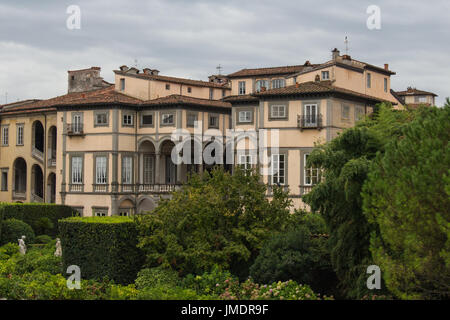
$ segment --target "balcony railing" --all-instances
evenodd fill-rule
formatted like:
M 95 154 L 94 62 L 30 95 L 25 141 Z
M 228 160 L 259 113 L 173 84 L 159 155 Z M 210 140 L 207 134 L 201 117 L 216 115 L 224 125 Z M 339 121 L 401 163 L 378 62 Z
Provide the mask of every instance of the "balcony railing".
M 138 193 L 169 193 L 179 189 L 181 185 L 173 184 L 139 184 L 138 183 L 137 188 Z
M 67 124 L 67 134 L 70 136 L 79 136 L 84 135 L 83 128 L 83 124 L 81 123 L 75 123 L 73 124 Z
M 72 192 L 83 192 L 84 190 L 84 184 L 69 184 L 69 191 Z
M 39 161 L 43 162 L 44 160 L 44 155 L 42 151 L 38 149 L 34 146 L 33 145 L 32 152 L 32 156 L 39 160 Z
M 13 199 L 20 200 L 25 200 L 26 198 L 26 191 L 14 191 L 14 189 L 12 193 Z
M 33 193 L 31 195 L 31 202 L 36 203 L 43 203 L 44 201 L 44 199 L 40 196 Z
M 120 191 L 123 193 L 135 193 L 136 187 L 136 185 L 134 184 L 121 184 L 120 187 Z
M 56 159 L 48 159 L 48 167 L 56 167 Z
M 307 194 L 311 191 L 314 186 L 312 185 L 301 185 L 299 186 L 300 190 L 300 195 L 302 196 Z
M 321 113 L 316 115 L 298 115 L 297 124 L 298 126 L 301 130 L 306 129 L 316 129 L 320 130 L 323 128 L 322 123 L 322 117 Z
M 107 193 L 109 189 L 109 185 L 107 184 L 93 184 L 93 192 L 100 193 Z

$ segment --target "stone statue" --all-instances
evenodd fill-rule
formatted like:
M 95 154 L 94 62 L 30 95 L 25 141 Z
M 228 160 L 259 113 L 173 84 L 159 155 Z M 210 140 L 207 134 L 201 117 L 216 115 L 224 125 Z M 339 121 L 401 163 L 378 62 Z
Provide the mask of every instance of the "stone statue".
M 18 239 L 19 246 L 19 250 L 20 254 L 25 255 L 27 250 L 27 248 L 25 242 L 26 236 L 23 235 L 20 239 Z
M 57 238 L 56 245 L 56 249 L 54 255 L 57 257 L 61 257 L 62 255 L 62 253 L 61 242 L 59 238 Z

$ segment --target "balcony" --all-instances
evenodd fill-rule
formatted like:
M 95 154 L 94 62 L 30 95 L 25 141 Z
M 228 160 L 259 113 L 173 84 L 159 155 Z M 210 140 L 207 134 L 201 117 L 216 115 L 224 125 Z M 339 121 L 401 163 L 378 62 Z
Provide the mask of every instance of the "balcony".
M 302 196 L 307 194 L 311 191 L 314 186 L 312 185 L 301 185 L 299 186 L 300 190 L 300 195 Z
M 318 115 L 298 115 L 297 121 L 297 125 L 300 130 L 302 131 L 305 129 L 315 129 L 320 130 L 323 128 L 322 123 L 322 118 L 323 118 L 321 114 L 316 114 Z
M 72 192 L 83 192 L 84 190 L 84 184 L 69 184 L 69 191 Z
M 70 136 L 82 136 L 84 135 L 83 128 L 83 124 L 81 123 L 75 123 L 73 124 L 67 124 L 67 135 Z
M 98 193 L 108 193 L 109 189 L 109 185 L 107 184 L 93 184 L 93 192 Z
M 172 184 L 140 184 L 136 185 L 138 193 L 170 193 L 174 191 L 179 189 L 182 185 Z

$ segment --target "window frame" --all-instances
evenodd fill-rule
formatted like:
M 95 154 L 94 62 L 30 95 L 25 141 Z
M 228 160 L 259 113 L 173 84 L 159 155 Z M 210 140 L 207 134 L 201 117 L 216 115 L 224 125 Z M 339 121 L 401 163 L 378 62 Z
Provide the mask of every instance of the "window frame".
M 94 111 L 94 127 L 108 127 L 109 125 L 109 111 L 107 110 L 103 110 L 101 111 Z M 106 122 L 104 123 L 99 123 L 98 120 L 98 116 L 101 115 L 105 115 Z
M 246 81 L 239 81 L 238 84 L 238 95 L 245 95 L 246 93 Z
M 219 128 L 219 124 L 220 116 L 217 114 L 208 114 L 208 128 L 214 128 L 218 129 Z M 211 119 L 216 119 L 216 124 L 212 124 L 211 122 Z
M 84 155 L 76 154 L 70 156 L 70 184 L 77 185 L 83 185 L 84 183 Z M 74 159 L 75 159 L 77 158 L 81 159 L 80 163 L 81 167 L 80 178 L 81 178 L 81 182 L 75 182 L 74 179 Z
M 388 90 L 388 79 L 386 78 L 384 78 L 384 92 L 386 92 L 387 94 Z
M 1 128 L 1 140 L 2 146 L 9 146 L 9 124 L 7 125 L 2 125 Z M 6 135 L 5 133 L 6 131 Z
M 344 103 L 342 104 L 341 105 L 341 119 L 346 120 L 350 120 L 350 115 L 351 109 L 349 104 Z M 347 112 L 345 112 L 346 108 L 348 108 Z
M 305 121 L 305 125 L 315 126 L 319 124 L 319 103 L 313 102 L 315 103 L 305 103 L 303 106 L 303 114 Z M 312 119 L 312 115 L 311 108 L 313 106 L 315 106 L 315 113 L 314 111 L 315 117 L 315 121 L 313 122 L 312 123 L 311 119 L 307 119 L 307 110 L 308 106 L 310 109 L 311 117 Z
M 370 89 L 371 87 L 371 73 L 367 73 L 366 78 L 366 87 Z
M 123 112 L 122 115 L 121 120 L 122 118 L 121 124 L 122 122 L 122 127 L 134 127 L 134 114 L 130 112 Z M 126 117 L 130 117 L 131 121 L 131 125 L 130 123 L 126 123 L 125 118 Z
M 270 104 L 270 109 L 269 118 L 273 120 L 280 120 L 278 119 L 284 120 L 282 119 L 287 119 L 287 105 L 283 104 Z M 280 116 L 280 107 L 283 107 L 284 112 L 284 116 Z M 274 115 L 274 109 L 277 108 L 278 108 L 278 115 Z
M 271 80 L 271 88 L 273 89 L 282 88 L 286 87 L 286 80 L 281 78 L 277 78 L 279 79 L 275 79 Z M 277 83 L 281 85 L 276 85 Z
M 304 168 L 303 176 L 303 180 L 304 186 L 313 186 L 319 183 L 320 177 L 320 169 L 318 168 L 307 168 L 306 163 L 307 165 L 307 157 L 311 154 L 309 153 L 305 153 L 303 159 L 303 170 Z M 311 180 L 309 184 L 307 182 L 307 177 L 308 177 L 312 178 L 309 180 Z M 316 183 L 313 183 L 313 178 L 314 176 L 317 180 Z M 316 171 L 316 175 L 313 175 L 314 170 Z M 310 171 L 310 173 L 308 176 L 307 172 Z
M 8 191 L 9 173 L 9 168 L 1 168 L 1 187 L 0 191 L 4 192 Z M 4 179 L 4 177 L 6 174 L 6 179 Z
M 104 154 L 95 154 L 94 157 L 93 170 L 94 168 L 93 177 L 94 184 L 99 185 L 108 185 L 108 181 L 109 181 L 108 177 L 109 171 L 109 159 L 108 155 Z M 99 176 L 98 168 L 98 160 L 100 159 L 104 159 L 105 163 L 104 164 L 104 180 L 103 182 L 98 180 Z
M 260 92 L 262 87 L 265 87 L 267 91 L 268 89 L 269 91 L 269 80 L 259 79 L 260 80 L 256 80 L 255 85 L 255 90 L 256 92 Z M 262 86 L 261 83 L 264 83 L 265 85 L 266 86 Z
M 321 71 L 321 78 L 323 81 L 326 80 L 330 80 L 330 74 L 329 70 L 323 70 L 325 71 Z M 327 76 L 325 77 L 324 75 L 326 74 Z
M 240 124 L 252 124 L 253 122 L 253 110 L 251 109 L 240 109 L 242 110 L 237 110 L 237 123 Z M 249 113 L 250 117 L 250 120 L 248 121 L 241 121 L 241 113 Z
M 134 159 L 133 155 L 132 155 L 126 154 L 128 155 L 122 155 L 121 164 L 121 184 L 124 185 L 130 185 L 134 184 Z M 131 159 L 130 166 L 130 180 L 129 182 L 124 180 L 125 174 L 125 159 Z
M 20 124 L 16 124 L 16 145 L 19 146 L 24 146 L 24 130 L 25 128 L 23 123 L 18 123 Z M 21 130 L 21 134 L 20 136 L 20 132 Z
M 160 127 L 168 127 L 175 126 L 176 122 L 176 112 L 170 111 L 163 111 L 165 112 L 161 112 L 160 117 Z M 164 116 L 167 115 L 172 116 L 173 121 L 170 123 L 164 123 Z
M 287 154 L 285 153 L 279 153 L 275 154 L 271 154 L 271 167 L 270 184 L 273 185 L 287 186 L 286 180 L 287 176 Z M 283 163 L 283 167 L 282 171 L 283 173 L 282 177 L 283 181 L 281 184 L 279 180 L 281 176 L 280 173 L 280 163 Z M 275 166 L 274 168 L 274 163 L 278 163 L 278 170 L 276 175 L 274 174 Z M 274 161 L 274 157 L 278 157 L 278 161 Z M 283 161 L 280 160 L 281 156 L 283 157 Z M 277 182 L 275 182 L 275 177 L 277 180 Z
M 151 128 L 155 126 L 155 112 L 151 111 L 143 111 L 145 112 L 141 112 L 140 115 L 139 127 L 142 128 L 149 127 Z M 150 124 L 144 124 L 143 119 L 144 121 L 144 116 L 152 116 L 152 123 Z
M 198 112 L 188 112 L 186 115 L 186 125 L 187 127 L 191 127 L 194 128 L 195 126 L 195 121 L 198 121 Z M 193 123 L 190 123 L 189 118 L 190 117 L 195 117 L 195 119 Z

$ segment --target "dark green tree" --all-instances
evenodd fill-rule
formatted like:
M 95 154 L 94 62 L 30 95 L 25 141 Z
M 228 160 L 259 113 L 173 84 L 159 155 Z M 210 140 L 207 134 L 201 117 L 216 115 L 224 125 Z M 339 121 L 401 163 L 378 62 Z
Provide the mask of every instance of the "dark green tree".
M 290 203 L 286 193 L 279 188 L 275 189 L 273 200 L 269 201 L 266 196 L 266 186 L 261 182 L 261 178 L 256 172 L 251 173 L 236 167 L 233 175 L 218 167 L 210 173 L 206 172 L 203 176 L 193 175 L 182 189 L 174 193 L 171 200 L 162 201 L 152 214 L 140 217 L 140 228 L 141 232 L 140 245 L 146 252 L 148 267 L 154 267 L 160 265 L 173 268 L 183 274 L 201 274 L 216 265 L 225 270 L 229 270 L 241 277 L 247 276 L 249 267 L 253 262 L 262 246 L 263 242 L 277 232 L 287 229 Z
M 401 112 L 393 110 L 390 106 L 379 105 L 372 116 L 355 127 L 346 130 L 330 142 L 316 148 L 308 158 L 308 166 L 313 165 L 322 169 L 323 179 L 309 194 L 304 197 L 304 201 L 310 205 L 313 211 L 319 211 L 324 218 L 329 230 L 329 244 L 332 264 L 339 279 L 342 293 L 349 298 L 359 298 L 370 292 L 366 289 L 366 266 L 373 264 L 369 248 L 369 236 L 375 226 L 370 224 L 363 212 L 361 192 L 372 162 L 378 152 L 384 152 L 384 145 L 390 140 L 400 136 L 402 129 L 413 115 L 408 111 Z
M 436 299 L 450 298 L 450 144 L 450 103 L 443 108 L 428 107 L 417 110 L 415 119 L 403 130 L 402 139 L 393 139 L 386 147 L 385 152 L 378 155 L 372 165 L 363 193 L 365 211 L 370 222 L 377 225 L 377 230 L 372 231 L 370 247 L 375 263 L 380 266 L 387 288 L 398 297 L 406 299 Z

